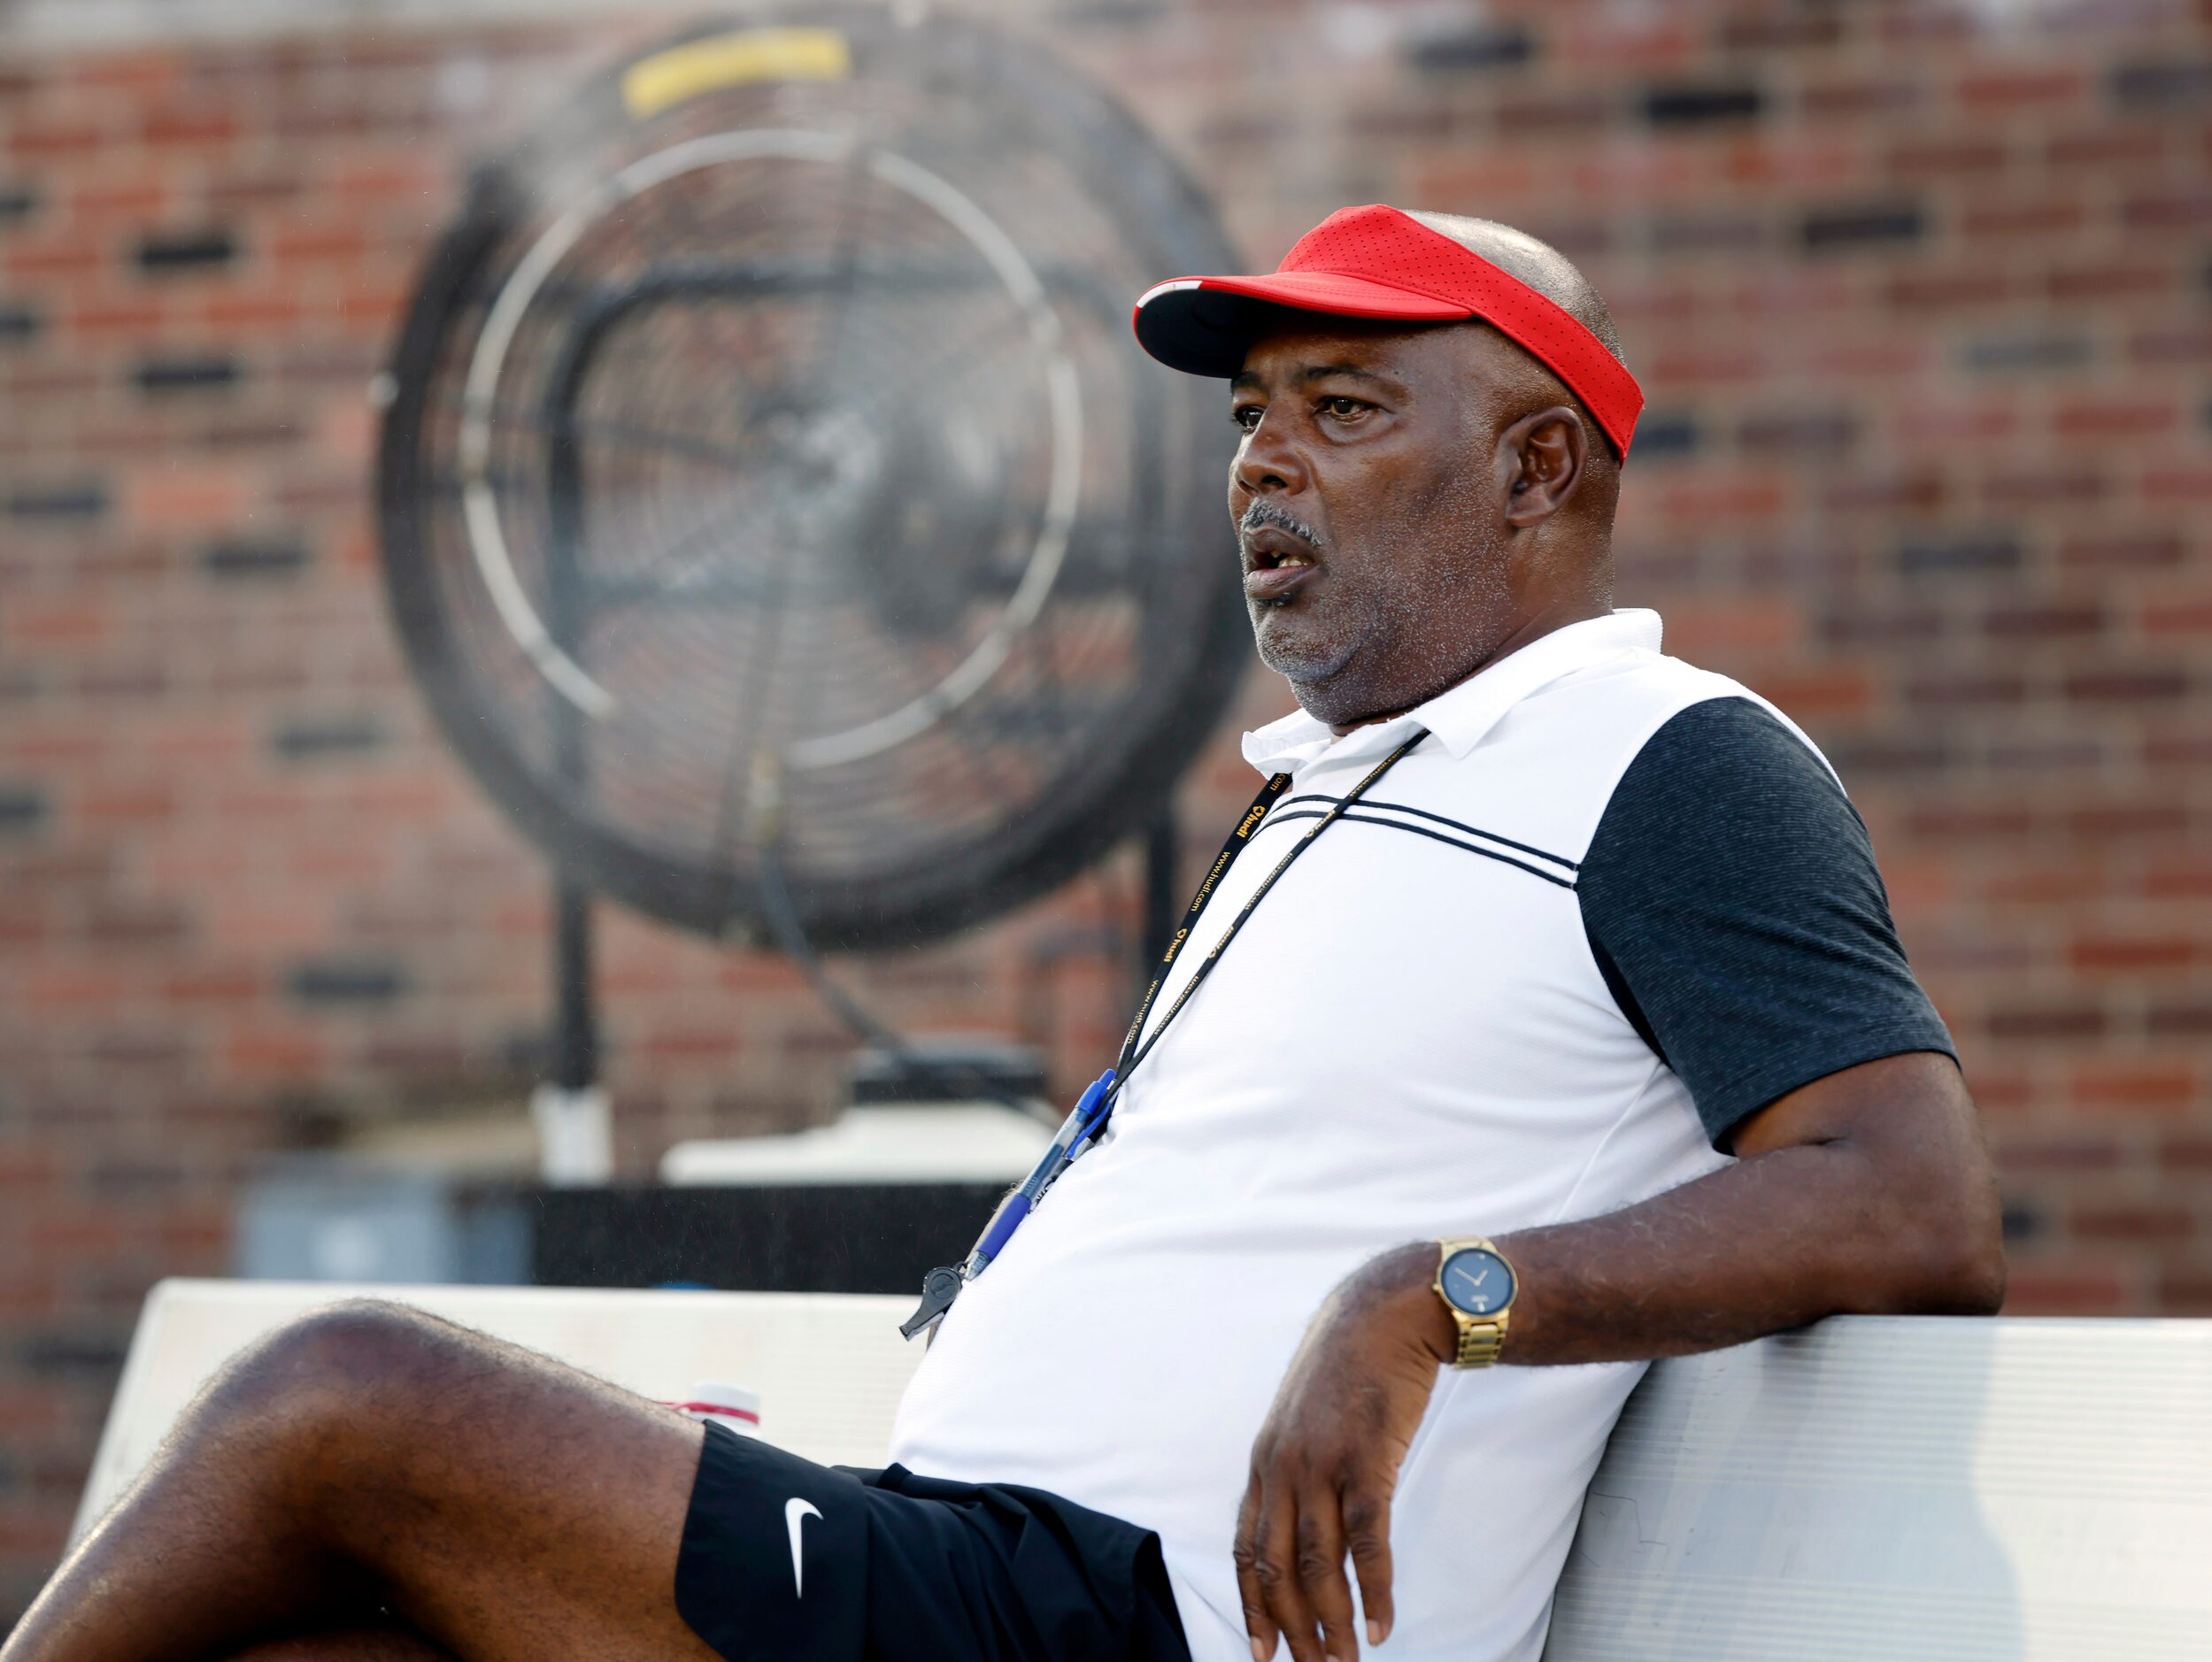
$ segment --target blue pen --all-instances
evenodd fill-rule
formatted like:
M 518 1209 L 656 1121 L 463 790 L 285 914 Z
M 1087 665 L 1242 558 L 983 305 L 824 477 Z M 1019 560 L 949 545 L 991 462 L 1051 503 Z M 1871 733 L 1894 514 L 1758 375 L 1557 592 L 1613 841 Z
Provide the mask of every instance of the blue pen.
M 974 1281 L 996 1258 L 1038 1200 L 1101 1127 L 1110 1109 L 1108 1094 L 1117 1075 L 1110 1067 L 1087 1088 L 1029 1175 L 1002 1201 L 960 1271 L 962 1281 Z

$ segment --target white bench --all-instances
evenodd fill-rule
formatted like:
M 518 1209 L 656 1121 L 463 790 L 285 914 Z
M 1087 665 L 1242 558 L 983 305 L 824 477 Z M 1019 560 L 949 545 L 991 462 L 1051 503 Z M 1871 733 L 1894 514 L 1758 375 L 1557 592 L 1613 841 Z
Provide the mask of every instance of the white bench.
M 1560 1592 L 1546 1662 L 1740 1662 L 1787 1658 L 1792 1662 L 2153 1662 L 2212 1658 L 2212 1322 L 1838 1319 L 1808 1332 L 1655 1366 L 1633 1397 L 1592 1483 Z M 672 1398 L 698 1379 L 720 1378 L 760 1393 L 764 1435 L 811 1458 L 858 1465 L 881 1463 L 896 1402 L 921 1353 L 895 1334 L 908 1300 L 821 1296 L 169 1281 L 155 1289 L 134 1342 L 79 1516 L 80 1531 L 118 1494 L 204 1378 L 242 1344 L 299 1312 L 355 1293 L 393 1297 L 546 1351 L 649 1396 Z
M 79 1509 L 73 1534 L 81 1535 L 143 1468 L 181 1411 L 223 1362 L 253 1340 L 300 1313 L 351 1297 L 389 1298 L 539 1350 L 656 1400 L 680 1400 L 696 1381 L 715 1380 L 741 1386 L 761 1397 L 761 1434 L 780 1446 L 821 1463 L 881 1466 L 898 1402 L 922 1352 L 901 1340 L 896 1326 L 912 1312 L 912 1299 L 853 1296 L 442 1286 L 358 1286 L 328 1283 L 167 1280 L 152 1289 L 134 1336 Z
M 1548 1662 L 1659 1662 L 1662 1658 L 1966 1662 L 2202 1662 L 2212 1656 L 2212 1321 L 1858 1318 L 1653 1368 L 1628 1406 L 1592 1482 L 1556 1606 Z

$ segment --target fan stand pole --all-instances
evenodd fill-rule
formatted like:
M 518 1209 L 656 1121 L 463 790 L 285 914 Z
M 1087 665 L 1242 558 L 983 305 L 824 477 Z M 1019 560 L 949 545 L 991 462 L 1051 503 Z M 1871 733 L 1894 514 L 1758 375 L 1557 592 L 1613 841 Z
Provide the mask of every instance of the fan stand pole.
M 552 1077 L 534 1090 L 529 1108 L 540 1138 L 542 1180 L 553 1188 L 605 1184 L 613 1176 L 611 1103 L 598 1079 L 597 1033 L 592 996 L 592 899 L 588 890 L 557 875 L 553 886 L 556 1016 Z
M 598 1044 L 592 989 L 592 915 L 590 893 L 556 866 L 553 885 L 555 1015 L 552 1077 L 534 1091 L 529 1109 L 539 1135 L 542 1180 L 550 1187 L 595 1187 L 611 1181 L 613 1173 L 611 1102 L 599 1081 Z M 555 642 L 575 661 L 582 664 L 588 600 L 578 562 L 582 521 L 582 458 L 572 418 L 591 352 L 602 331 L 586 327 L 572 339 L 545 396 L 548 447 L 547 626 Z M 550 695 L 555 771 L 574 800 L 583 801 L 590 789 L 590 755 L 582 712 L 557 692 Z
M 1144 850 L 1145 871 L 1141 934 L 1141 958 L 1134 971 L 1137 994 L 1140 998 L 1156 968 L 1165 958 L 1178 922 L 1179 890 L 1176 884 L 1179 835 L 1177 818 L 1172 798 L 1164 801 L 1145 832 Z

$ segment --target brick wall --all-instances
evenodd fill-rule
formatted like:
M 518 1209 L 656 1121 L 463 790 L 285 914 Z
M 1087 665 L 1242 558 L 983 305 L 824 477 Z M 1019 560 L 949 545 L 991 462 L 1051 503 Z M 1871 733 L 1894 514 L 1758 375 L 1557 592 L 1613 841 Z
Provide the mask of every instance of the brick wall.
M 1001 4 L 1124 95 L 1207 183 L 1258 261 L 1335 204 L 1376 198 L 1509 219 L 1560 242 L 1599 280 L 1652 398 L 1622 513 L 1620 599 L 1664 610 L 1674 650 L 1743 678 L 1792 712 L 1830 750 L 1873 827 L 1908 949 L 1959 1036 L 2010 1188 L 2017 1310 L 2212 1313 L 2212 7 L 2170 0 L 1887 5 L 1500 0 L 1488 7 L 1091 0 L 1042 10 Z M 0 61 L 0 1622 L 27 1598 L 58 1548 L 137 1300 L 154 1276 L 226 1267 L 232 1195 L 256 1159 L 347 1123 L 520 1102 L 543 1052 L 547 920 L 543 869 L 443 753 L 408 686 L 383 619 L 364 496 L 372 424 L 365 396 L 424 246 L 454 204 L 457 166 L 638 28 L 563 9 L 553 24 L 496 22 L 17 52 Z M 602 979 L 625 1169 L 640 1173 L 674 1136 L 792 1125 L 827 1111 L 846 1040 L 782 967 L 608 915 Z M 851 972 L 901 1022 L 1008 1031 L 1046 1045 L 1063 1083 L 1086 1076 L 1119 1031 L 1136 873 L 1127 858 L 975 938 Z M 1226 735 L 1184 790 L 1194 849 L 1247 789 Z M 1280 690 L 1255 678 L 1245 718 L 1283 708 Z

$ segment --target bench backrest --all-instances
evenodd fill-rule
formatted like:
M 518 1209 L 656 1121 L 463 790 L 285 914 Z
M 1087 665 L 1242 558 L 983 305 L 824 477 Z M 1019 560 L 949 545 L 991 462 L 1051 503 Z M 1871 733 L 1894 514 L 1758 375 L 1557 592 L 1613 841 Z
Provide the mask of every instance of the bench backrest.
M 1651 1662 L 1787 1658 L 1795 1662 L 1915 1658 L 2158 1662 L 2212 1658 L 2212 1322 L 1858 1318 L 1653 1368 L 1628 1406 L 1593 1480 L 1556 1604 L 1546 1662 Z
M 1862 1318 L 1653 1367 L 1631 1399 L 1592 1485 L 1559 1596 L 1545 1662 L 1664 1662 L 1664 1658 L 1968 1662 L 2163 1662 L 2212 1658 L 2212 1322 Z M 907 1300 L 836 1296 L 173 1281 L 154 1289 L 135 1339 L 79 1516 L 81 1532 L 142 1466 L 178 1412 L 227 1356 L 295 1313 L 357 1293 L 392 1297 L 554 1355 L 651 1397 L 674 1397 L 698 1380 L 721 1379 L 760 1393 L 764 1435 L 818 1461 L 880 1464 L 898 1399 L 922 1352 L 896 1335 Z

